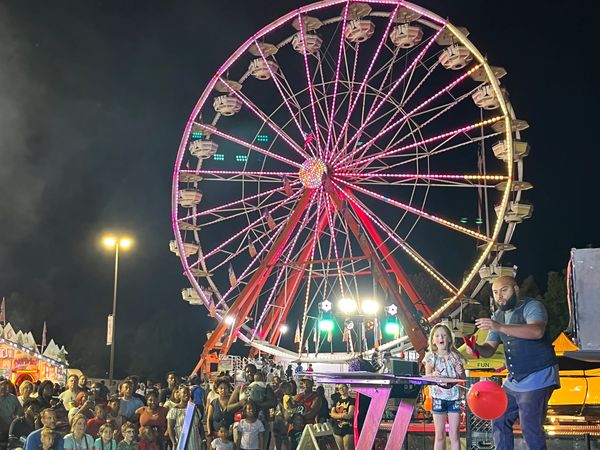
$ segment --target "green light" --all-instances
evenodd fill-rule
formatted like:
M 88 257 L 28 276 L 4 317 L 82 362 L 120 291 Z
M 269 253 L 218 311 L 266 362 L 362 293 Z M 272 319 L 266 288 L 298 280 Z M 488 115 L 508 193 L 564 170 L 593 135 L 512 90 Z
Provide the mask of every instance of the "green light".
M 203 136 L 202 132 L 192 132 L 192 134 L 191 134 L 193 139 L 201 139 Z
M 483 224 L 483 219 L 481 218 L 477 218 L 475 221 L 476 224 Z
M 256 139 L 258 143 L 259 142 L 269 142 L 269 136 L 267 135 L 259 134 Z
M 460 219 L 460 223 L 464 224 L 468 223 L 468 219 L 467 217 L 463 217 L 461 218 Z
M 216 153 L 213 155 L 213 159 L 217 161 L 224 161 L 224 154 L 220 154 Z
M 334 329 L 334 324 L 332 320 L 330 319 L 323 319 L 319 320 L 319 330 L 322 331 L 326 332 L 330 332 Z
M 360 147 L 364 144 L 362 141 L 358 141 L 357 146 Z
M 386 334 L 395 336 L 399 335 L 400 331 L 400 326 L 397 322 L 393 321 L 390 321 L 385 323 L 384 330 Z
M 248 156 L 244 155 L 236 155 L 235 158 L 237 162 L 246 162 L 248 160 Z

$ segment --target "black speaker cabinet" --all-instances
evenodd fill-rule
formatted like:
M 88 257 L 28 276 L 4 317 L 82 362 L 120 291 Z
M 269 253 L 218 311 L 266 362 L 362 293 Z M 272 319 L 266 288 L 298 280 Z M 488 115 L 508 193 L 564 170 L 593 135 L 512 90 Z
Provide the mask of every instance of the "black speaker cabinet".
M 419 376 L 419 370 L 417 361 L 409 361 L 402 359 L 392 357 L 390 363 L 391 361 L 391 368 L 390 372 L 395 375 L 404 376 Z
M 571 317 L 570 330 L 574 335 L 577 343 L 581 351 L 600 351 L 600 249 L 572 249 L 570 265 L 570 293 L 569 304 Z

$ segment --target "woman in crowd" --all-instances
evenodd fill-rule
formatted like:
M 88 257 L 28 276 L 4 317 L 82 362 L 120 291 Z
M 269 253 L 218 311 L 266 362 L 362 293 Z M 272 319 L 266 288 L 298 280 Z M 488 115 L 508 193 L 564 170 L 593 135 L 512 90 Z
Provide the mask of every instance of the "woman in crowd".
M 48 380 L 44 380 L 40 385 L 38 389 L 38 402 L 40 405 L 40 410 L 44 410 L 44 409 L 52 407 L 51 401 L 54 393 L 54 383 Z
M 141 434 L 144 427 L 150 427 L 155 431 L 157 442 L 161 449 L 167 427 L 167 417 L 168 409 L 158 404 L 158 392 L 153 390 L 154 391 L 147 391 L 146 396 L 147 406 L 139 408 L 136 412 L 136 416 L 139 417 L 139 423 L 140 427 L 139 432 Z
M 208 434 L 213 437 L 216 437 L 219 429 L 223 425 L 229 428 L 229 426 L 233 424 L 234 418 L 233 412 L 228 412 L 227 407 L 230 396 L 230 388 L 229 383 L 225 380 L 222 379 L 215 381 L 216 390 L 219 396 L 211 402 L 208 407 L 207 422 L 207 426 Z
M 67 450 L 84 450 L 82 449 L 90 450 L 94 449 L 94 440 L 92 436 L 85 433 L 85 430 L 87 419 L 83 414 L 77 414 L 73 419 L 71 426 L 71 433 L 66 435 L 64 438 L 64 449 Z
M 173 447 L 176 448 L 183 428 L 183 422 L 184 424 L 186 410 L 190 394 L 188 386 L 180 385 L 178 389 L 178 397 L 179 401 L 175 407 L 169 410 L 167 417 L 167 429 L 169 437 Z
M 354 399 L 349 396 L 349 390 L 347 384 L 339 384 L 337 388 L 339 395 L 338 399 L 331 409 L 330 415 L 332 422 L 334 432 L 334 436 L 340 450 L 354 450 L 354 442 L 353 438 L 354 430 L 353 422 L 354 418 Z
M 34 390 L 34 386 L 32 382 L 28 380 L 24 380 L 19 387 L 19 394 L 18 399 L 22 406 L 24 404 L 25 400 L 29 399 Z
M 321 385 L 315 389 L 316 394 L 321 400 L 321 407 L 316 419 L 317 423 L 324 423 L 328 421 L 330 416 L 329 413 L 329 408 L 327 399 L 325 393 L 324 387 Z

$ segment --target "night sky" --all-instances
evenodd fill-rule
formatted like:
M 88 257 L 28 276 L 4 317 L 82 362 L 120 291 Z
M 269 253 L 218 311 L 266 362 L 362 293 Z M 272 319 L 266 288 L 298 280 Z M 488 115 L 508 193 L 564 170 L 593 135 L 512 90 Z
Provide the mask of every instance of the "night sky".
M 208 80 L 227 57 L 255 31 L 299 5 L 311 2 L 278 1 L 152 1 L 0 2 L 0 296 L 6 297 L 7 317 L 16 329 L 32 330 L 39 344 L 43 320 L 47 320 L 49 336 L 68 349 L 71 365 L 101 377 L 108 367 L 108 349 L 105 345 L 105 320 L 112 307 L 113 255 L 99 247 L 99 236 L 108 229 L 124 230 L 135 236 L 135 248 L 121 257 L 116 374 L 121 377 L 133 369 L 145 376 L 157 376 L 171 369 L 187 374 L 195 365 L 207 332 L 214 326 L 206 311 L 182 302 L 180 290 L 188 285 L 178 259 L 169 250 L 171 177 L 178 146 L 187 118 Z M 542 286 L 547 272 L 565 268 L 571 247 L 599 246 L 596 207 L 598 148 L 595 142 L 597 87 L 592 81 L 592 69 L 598 56 L 586 2 L 518 1 L 490 2 L 429 0 L 417 3 L 470 30 L 470 40 L 495 64 L 507 68 L 508 75 L 503 81 L 519 118 L 527 120 L 531 126 L 524 134 L 532 149 L 525 163 L 525 179 L 535 186 L 524 197 L 535 205 L 534 217 L 519 227 L 513 240 L 518 249 L 505 261 L 518 265 L 521 277 L 532 273 Z M 439 259 L 454 259 L 451 249 L 440 249 Z

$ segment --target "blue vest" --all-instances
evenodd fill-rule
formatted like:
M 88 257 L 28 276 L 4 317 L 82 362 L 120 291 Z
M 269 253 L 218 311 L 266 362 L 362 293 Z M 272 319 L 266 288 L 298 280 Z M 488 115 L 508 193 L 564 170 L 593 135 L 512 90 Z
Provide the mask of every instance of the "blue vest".
M 540 339 L 531 340 L 518 338 L 501 333 L 499 335 L 504 346 L 506 363 L 509 376 L 519 382 L 527 376 L 540 370 L 553 366 L 558 363 L 554 350 L 546 329 L 544 336 Z M 524 317 L 524 309 L 526 304 L 534 299 L 525 299 L 519 300 L 508 322 L 505 321 L 505 312 L 500 310 L 495 313 L 494 318 L 497 322 L 504 324 L 526 324 Z

